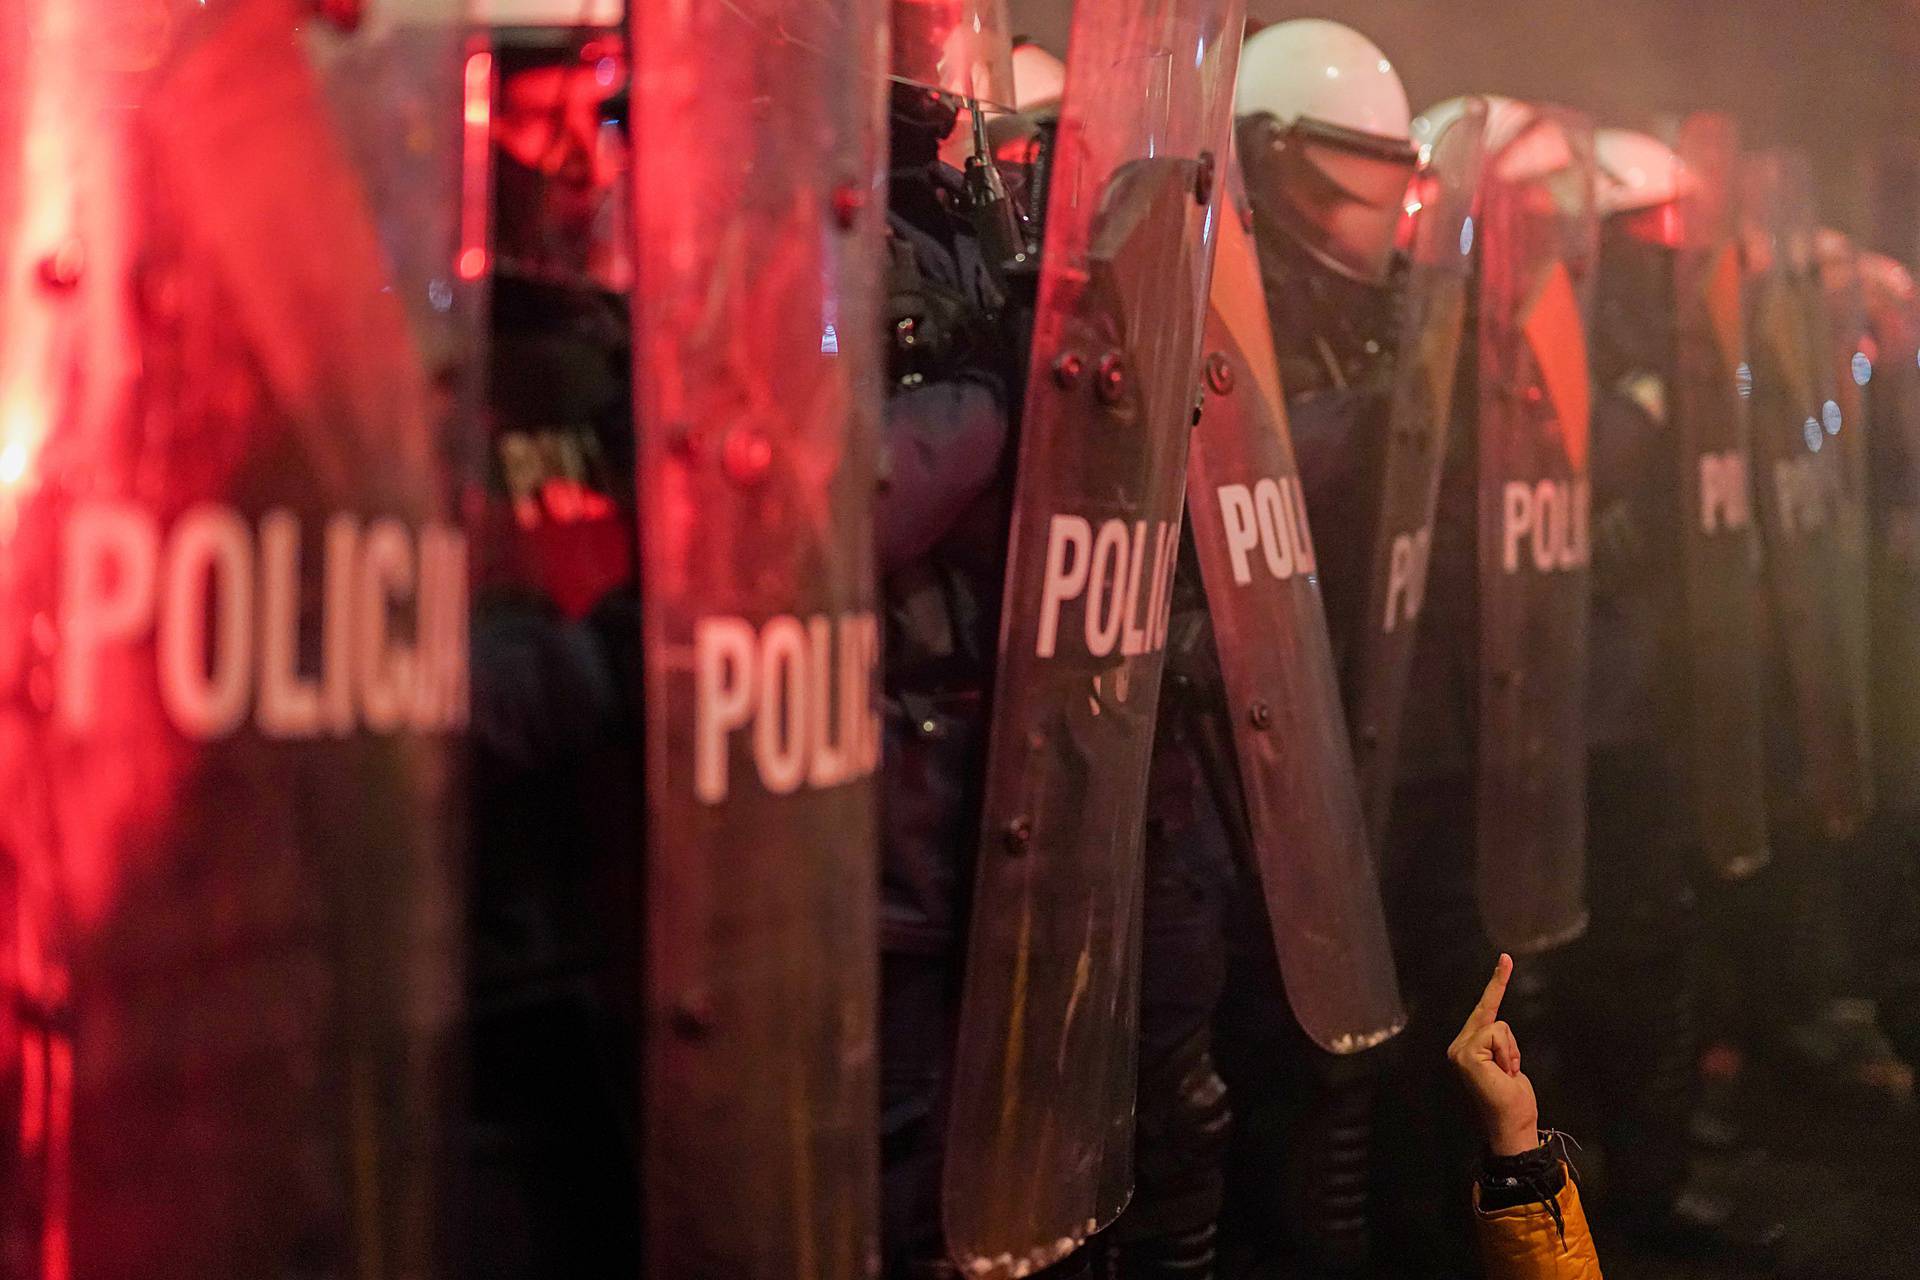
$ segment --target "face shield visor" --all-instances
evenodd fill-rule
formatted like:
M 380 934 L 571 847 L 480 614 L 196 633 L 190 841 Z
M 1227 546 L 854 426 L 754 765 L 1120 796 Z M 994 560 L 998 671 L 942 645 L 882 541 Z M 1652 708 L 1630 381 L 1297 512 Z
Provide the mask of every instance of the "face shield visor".
M 1821 227 L 1815 230 L 1813 237 L 1814 262 L 1823 288 L 1829 295 L 1858 294 L 1863 288 L 1858 249 L 1850 237 L 1833 228 Z
M 1813 227 L 1814 221 L 1811 177 L 1803 156 L 1786 152 L 1760 152 L 1748 156 L 1741 183 L 1742 241 L 1746 267 L 1751 276 L 1783 271 L 1799 279 L 1814 271 Z
M 1601 130 L 1595 137 L 1595 205 L 1609 236 L 1625 237 L 1656 249 L 1676 250 L 1682 247 L 1687 235 L 1685 208 L 1698 182 L 1675 151 L 1652 137 L 1624 130 Z
M 587 37 L 559 49 L 503 47 L 499 55 L 499 86 L 492 127 L 495 156 L 496 247 L 499 268 L 504 274 L 619 293 L 631 287 L 633 270 L 626 178 L 630 152 L 625 113 L 628 67 L 624 40 L 612 33 Z
M 1668 201 L 1653 206 L 1614 214 L 1608 225 L 1620 235 L 1653 248 L 1672 251 L 1679 249 L 1684 241 L 1685 230 L 1681 207 L 1678 201 Z
M 1905 267 L 1893 259 L 1877 253 L 1867 252 L 1860 256 L 1860 275 L 1871 325 L 1883 349 L 1880 355 L 1896 357 L 1903 362 L 1920 363 L 1920 294 L 1911 275 Z
M 1490 117 L 1489 172 L 1499 181 L 1522 186 L 1524 203 L 1539 218 L 1580 219 L 1594 210 L 1594 180 L 1590 142 L 1581 140 L 1560 113 L 1515 102 L 1506 112 Z M 1588 280 L 1598 265 L 1594 255 L 1597 245 L 1590 245 L 1582 252 L 1569 252 L 1565 264 L 1576 281 Z
M 1003 0 L 892 0 L 892 101 L 896 119 L 927 130 L 942 141 L 941 159 L 962 168 L 967 157 L 984 153 L 983 143 L 988 127 L 999 117 L 1012 114 L 1015 98 L 1010 37 Z
M 1375 283 L 1385 279 L 1417 166 L 1418 153 L 1411 143 L 1303 118 L 1270 134 L 1266 171 L 1271 203 L 1289 215 L 1288 221 L 1306 249 L 1331 269 L 1360 282 Z

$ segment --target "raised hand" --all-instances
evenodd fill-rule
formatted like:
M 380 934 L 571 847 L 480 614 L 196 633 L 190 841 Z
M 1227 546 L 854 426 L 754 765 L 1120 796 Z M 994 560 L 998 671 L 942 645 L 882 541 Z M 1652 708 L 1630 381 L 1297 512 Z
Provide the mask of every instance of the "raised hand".
M 1520 1049 L 1509 1025 L 1499 1019 L 1499 1009 L 1513 970 L 1512 957 L 1502 953 L 1488 985 L 1447 1053 L 1478 1105 L 1491 1150 L 1497 1156 L 1519 1155 L 1539 1146 L 1537 1101 L 1532 1083 L 1522 1071 Z

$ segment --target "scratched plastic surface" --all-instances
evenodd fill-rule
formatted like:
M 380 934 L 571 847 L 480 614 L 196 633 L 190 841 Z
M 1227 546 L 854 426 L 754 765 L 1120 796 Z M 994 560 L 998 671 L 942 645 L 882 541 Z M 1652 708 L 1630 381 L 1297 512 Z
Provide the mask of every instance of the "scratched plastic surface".
M 420 1277 L 435 1273 L 445 1060 L 455 1002 L 458 925 L 447 811 L 454 739 L 467 721 L 465 549 L 435 443 L 463 362 L 453 260 L 459 208 L 460 38 L 453 4 L 373 5 L 351 34 L 288 0 L 17 0 L 0 8 L 0 1133 L 0 1272 L 49 1280 L 158 1276 Z
M 978 871 L 952 1097 L 944 1192 L 948 1246 L 966 1275 L 1023 1276 L 1066 1254 L 1120 1212 L 1130 1194 L 1142 814 L 1161 672 L 1171 574 L 1178 546 L 1186 455 L 1242 17 L 1238 0 L 1130 0 L 1077 9 L 1047 211 L 1046 239 L 1015 500 Z

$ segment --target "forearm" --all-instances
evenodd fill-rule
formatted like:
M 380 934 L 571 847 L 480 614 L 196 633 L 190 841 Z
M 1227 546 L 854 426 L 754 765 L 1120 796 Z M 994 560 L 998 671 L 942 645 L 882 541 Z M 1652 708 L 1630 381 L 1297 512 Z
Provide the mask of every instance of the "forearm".
M 895 393 L 888 405 L 884 433 L 886 459 L 885 478 L 877 499 L 875 517 L 883 570 L 891 571 L 924 555 L 1001 476 L 1010 435 L 1007 412 L 996 387 L 984 379 L 958 378 Z
M 1474 1189 L 1476 1233 L 1488 1280 L 1601 1280 L 1600 1266 L 1575 1184 L 1554 1149 L 1544 1144 L 1516 1157 L 1488 1157 Z

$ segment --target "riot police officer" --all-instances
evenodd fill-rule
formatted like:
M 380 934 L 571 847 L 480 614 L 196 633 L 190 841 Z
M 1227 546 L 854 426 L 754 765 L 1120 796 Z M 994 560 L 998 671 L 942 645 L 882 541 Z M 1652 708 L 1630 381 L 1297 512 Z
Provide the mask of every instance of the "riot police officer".
M 470 993 L 472 1017 L 475 1254 L 464 1264 L 477 1275 L 592 1268 L 610 1256 L 637 1258 L 631 993 L 623 976 L 635 902 L 630 881 L 641 817 L 629 778 L 638 772 L 639 626 L 634 531 L 634 459 L 627 293 L 630 277 L 623 138 L 614 101 L 626 75 L 620 34 L 577 27 L 561 30 L 501 29 L 497 34 L 498 102 L 493 113 L 496 189 L 485 493 L 475 563 Z
M 966 912 L 984 792 L 986 694 L 994 666 L 1014 459 L 1009 422 L 1024 373 L 1024 292 L 1031 288 L 1059 70 L 1029 45 L 1022 55 L 1035 118 L 974 120 L 994 102 L 999 80 L 955 67 L 955 31 L 994 32 L 994 15 L 902 3 L 894 15 L 907 47 L 938 48 L 942 56 L 903 72 L 894 115 L 894 386 L 888 421 L 889 470 L 879 512 L 890 616 L 884 989 L 890 1273 L 937 1271 L 941 1098 L 965 929 L 983 930 Z M 1136 1120 L 1131 1198 L 1085 1184 L 1085 1163 L 1052 1174 L 1102 1204 L 1129 1204 L 1115 1224 L 1048 1274 L 1078 1274 L 1093 1265 L 1134 1277 L 1211 1275 L 1226 1107 L 1209 1052 L 1211 1016 L 1223 966 L 1220 914 L 1227 878 L 1224 842 L 1176 713 L 1185 686 L 1177 677 L 1164 683 L 1145 797 L 1115 798 L 1119 808 L 1144 808 L 1145 878 L 1137 935 L 1117 919 L 1128 954 L 1100 954 L 1092 1006 L 1118 1000 L 1086 1039 L 1087 1062 L 1114 1081 L 1130 1079 L 1134 1047 L 1114 1037 L 1138 1035 L 1137 1098 L 1097 1098 L 1100 1131 L 1129 1116 Z M 1060 1256 L 1058 1231 L 1034 1240 L 972 1197 L 1004 1198 L 1005 1187 L 954 1187 L 951 1156 L 945 1193 L 950 1251 L 977 1249 L 969 1228 Z M 1116 177 L 1117 201 L 1173 195 L 1181 206 L 1194 202 L 1194 162 L 1170 157 L 1130 171 L 1150 180 L 1130 189 Z M 1170 395 L 1182 431 L 1192 383 L 1183 359 L 1164 371 L 1143 365 L 1139 378 L 1163 415 Z M 1116 716 L 1138 715 L 1104 661 L 1075 703 L 1113 696 Z M 1029 194 L 1033 225 L 1009 235 L 1001 184 Z M 993 173 L 973 140 L 988 140 L 1018 171 Z M 971 1114 L 1002 1115 L 1000 1099 L 955 1094 Z M 1194 612 L 1175 600 L 1167 631 L 1186 637 Z M 977 1047 L 1004 1033 L 997 1024 L 968 1026 Z M 1139 965 L 1138 1020 L 1124 967 Z M 999 1053 L 992 1069 L 975 1087 L 1000 1087 Z M 965 974 L 993 998 L 994 974 Z M 977 1185 L 979 1162 L 960 1162 L 961 1175 Z M 1138 837 L 1115 824 L 1121 846 Z M 936 159 L 941 149 L 965 171 Z
M 1381 1144 L 1375 1202 L 1394 1255 L 1447 1273 L 1469 1265 L 1470 1237 L 1449 1186 L 1475 1146 L 1433 1064 L 1491 957 L 1488 935 L 1516 953 L 1557 947 L 1585 926 L 1580 887 L 1584 786 L 1580 729 L 1585 639 L 1587 404 L 1582 298 L 1590 267 L 1586 134 L 1579 120 L 1522 103 L 1457 100 L 1407 126 L 1402 92 L 1379 89 L 1390 63 L 1354 34 L 1289 23 L 1259 40 L 1314 37 L 1345 51 L 1347 60 L 1292 81 L 1331 101 L 1288 123 L 1273 113 L 1241 123 L 1258 225 L 1263 197 L 1269 209 L 1262 240 L 1278 344 L 1296 352 L 1293 409 L 1301 456 L 1359 750 L 1371 754 L 1383 888 L 1411 1021 L 1379 1112 L 1395 1141 Z M 1392 313 L 1379 279 L 1390 254 L 1412 165 L 1411 135 L 1435 149 L 1484 130 L 1487 182 L 1457 244 L 1480 264 L 1474 353 L 1427 403 L 1386 395 L 1388 335 L 1354 326 L 1353 315 Z M 1397 644 L 1381 641 L 1401 623 L 1388 579 L 1400 568 L 1386 551 L 1410 522 L 1423 610 L 1412 606 Z M 1348 1196 L 1346 1233 L 1363 1237 L 1365 1196 Z M 1359 298 L 1327 317 L 1325 301 L 1343 294 Z M 1452 396 L 1453 430 L 1432 430 Z M 1395 355 L 1414 362 L 1426 344 L 1409 341 Z M 1366 1131 L 1349 1122 L 1336 1131 L 1350 1143 Z M 1380 688 L 1406 700 L 1382 712 Z M 1378 749 L 1397 730 L 1400 753 Z M 1517 1014 L 1538 1001 L 1520 991 Z M 1399 508 L 1415 495 L 1414 521 Z M 1360 517 L 1358 529 L 1327 516 Z
M 1718 612 L 1754 596 L 1752 536 L 1744 495 L 1692 492 L 1717 466 L 1746 475 L 1737 432 L 1713 449 L 1696 418 L 1726 411 L 1734 361 L 1692 323 L 1683 351 L 1681 318 L 1733 312 L 1739 299 L 1681 296 L 1709 279 L 1707 271 L 1684 271 L 1680 253 L 1688 225 L 1706 221 L 1708 174 L 1684 169 L 1672 148 L 1644 133 L 1605 128 L 1596 135 L 1596 203 L 1602 224 L 1592 343 L 1593 589 L 1588 714 L 1590 934 L 1565 953 L 1560 1008 L 1568 1080 L 1589 1104 L 1609 1161 L 1608 1211 L 1644 1241 L 1670 1251 L 1721 1253 L 1738 1258 L 1769 1255 L 1778 1229 L 1735 1226 L 1731 1208 L 1693 1182 L 1687 1134 L 1700 1044 L 1694 1005 L 1700 936 L 1695 883 L 1710 863 L 1689 788 L 1710 789 L 1716 826 L 1745 832 L 1742 849 L 1723 858 L 1730 880 L 1750 875 L 1766 857 L 1758 761 L 1758 698 L 1749 679 L 1746 716 L 1724 714 L 1714 680 L 1697 681 L 1690 665 L 1689 597 Z M 1718 572 L 1688 566 L 1714 552 L 1690 550 L 1687 523 L 1693 522 L 1731 545 Z M 1720 765 L 1692 752 L 1689 722 L 1719 721 L 1712 748 Z M 1709 255 L 1715 246 L 1702 229 L 1688 251 Z M 1751 628 L 1732 643 L 1751 655 Z M 1682 208 L 1683 181 L 1700 197 Z
M 897 0 L 892 7 L 895 82 L 891 90 L 888 306 L 889 388 L 883 431 L 882 481 L 876 517 L 885 620 L 881 978 L 883 1262 L 888 1277 L 941 1275 L 946 1268 L 939 1209 L 946 1077 L 959 991 L 984 762 L 986 712 L 994 661 L 1011 492 L 1013 435 L 1025 354 L 1002 262 L 988 260 L 962 171 L 942 155 L 964 162 L 972 132 L 967 113 L 1009 91 L 1003 26 L 988 20 L 973 43 L 973 6 L 947 0 Z
M 1387 57 L 1365 37 L 1333 22 L 1301 19 L 1266 28 L 1247 41 L 1239 83 L 1236 131 L 1274 339 L 1336 659 L 1347 661 L 1365 602 L 1379 474 L 1382 469 L 1395 311 L 1388 269 L 1415 160 L 1406 95 Z M 1258 1257 L 1284 1250 L 1310 1269 L 1340 1273 L 1363 1269 L 1369 1254 L 1370 1172 L 1378 1053 L 1338 1056 L 1312 1045 L 1290 1015 L 1258 891 L 1247 885 L 1236 897 L 1233 952 L 1219 1026 L 1221 1069 L 1231 1091 L 1236 1117 L 1225 1229 L 1232 1251 Z M 1454 1013 L 1436 1019 L 1436 1057 Z M 1392 910 L 1393 868 L 1388 862 L 1386 890 Z
M 1744 993 L 1761 972 L 1769 1000 L 1742 1007 L 1750 1041 L 1790 1062 L 1816 1055 L 1828 1066 L 1839 1056 L 1825 1026 L 1809 1019 L 1832 996 L 1840 884 L 1833 872 L 1854 848 L 1873 805 L 1869 692 L 1866 453 L 1851 366 L 1859 334 L 1842 339 L 1828 314 L 1816 260 L 1812 181 L 1805 157 L 1786 152 L 1760 152 L 1743 158 L 1741 203 L 1755 465 L 1755 514 L 1763 536 L 1770 627 L 1765 632 L 1769 722 L 1766 741 L 1767 801 L 1775 860 L 1749 891 L 1727 905 L 1747 946 L 1741 968 Z
M 1920 292 L 1906 266 L 1882 254 L 1862 253 L 1860 267 L 1870 329 L 1869 360 L 1855 372 L 1864 373 L 1870 456 L 1872 655 L 1877 810 L 1863 843 L 1866 875 L 1858 881 L 1859 903 L 1870 912 L 1868 968 L 1882 1028 L 1893 1048 L 1909 1066 L 1920 1068 L 1920 849 L 1915 846 L 1916 808 L 1920 808 L 1920 725 L 1910 699 L 1900 694 L 1920 637 L 1920 457 Z

